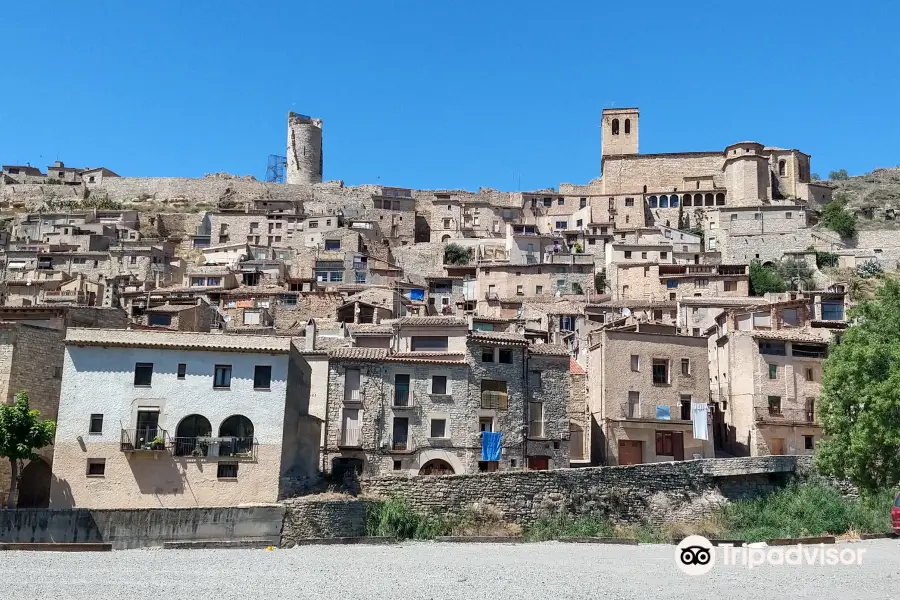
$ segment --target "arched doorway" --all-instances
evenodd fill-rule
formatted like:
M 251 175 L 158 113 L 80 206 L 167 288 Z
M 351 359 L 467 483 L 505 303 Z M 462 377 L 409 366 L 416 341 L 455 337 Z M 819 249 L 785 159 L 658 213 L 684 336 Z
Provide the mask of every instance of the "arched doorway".
M 29 462 L 22 471 L 19 482 L 17 508 L 47 508 L 49 504 L 52 469 L 45 460 L 39 458 Z
M 452 466 L 446 461 L 439 459 L 433 459 L 424 464 L 419 470 L 419 475 L 433 476 L 450 475 L 456 474 L 455 473 Z
M 191 414 L 184 418 L 178 425 L 176 429 L 176 435 L 174 445 L 174 454 L 177 456 L 207 456 L 208 448 L 208 443 L 204 443 L 201 439 L 198 444 L 198 438 L 210 437 L 212 434 L 212 429 L 209 420 L 203 416 L 198 414 Z
M 251 453 L 255 445 L 254 436 L 254 428 L 252 422 L 246 417 L 242 415 L 232 415 L 223 421 L 219 429 L 219 438 L 228 438 L 230 439 L 220 441 L 220 456 Z

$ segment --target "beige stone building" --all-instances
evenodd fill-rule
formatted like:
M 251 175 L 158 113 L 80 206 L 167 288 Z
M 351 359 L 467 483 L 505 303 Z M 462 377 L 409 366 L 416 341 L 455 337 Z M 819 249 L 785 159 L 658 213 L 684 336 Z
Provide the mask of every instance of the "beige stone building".
M 720 416 L 716 433 L 726 451 L 736 455 L 811 454 L 822 435 L 816 405 L 820 390 L 823 362 L 828 353 L 828 344 L 834 332 L 838 332 L 846 325 L 832 313 L 830 322 L 810 320 L 811 298 L 800 299 L 761 305 L 749 310 L 730 310 L 718 318 L 709 338 L 710 390 Z
M 602 329 L 599 342 L 591 347 L 589 352 L 590 402 L 591 412 L 603 435 L 593 443 L 605 464 L 615 465 L 714 457 L 712 427 L 706 424 L 707 440 L 694 439 L 691 407 L 692 403 L 708 403 L 709 398 L 706 338 L 677 335 L 674 327 L 649 324 L 639 324 L 634 326 Z

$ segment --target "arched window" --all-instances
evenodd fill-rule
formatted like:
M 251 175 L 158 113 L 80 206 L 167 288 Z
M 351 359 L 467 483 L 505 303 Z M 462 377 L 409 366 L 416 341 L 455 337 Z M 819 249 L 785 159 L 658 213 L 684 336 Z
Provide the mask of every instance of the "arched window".
M 677 208 L 679 205 L 679 200 L 678 196 L 674 194 L 670 196 L 670 207 L 673 208 Z
M 446 461 L 438 459 L 434 459 L 425 463 L 419 470 L 419 475 L 433 476 L 450 475 L 456 474 L 455 473 L 452 466 Z
M 648 204 L 650 208 L 656 208 L 657 206 L 657 197 L 655 196 L 650 196 L 648 199 Z
M 712 193 L 707 193 L 704 198 L 706 207 L 707 206 L 712 206 L 714 202 L 714 197 Z
M 617 119 L 613 119 L 612 122 L 612 135 L 619 135 L 619 120 Z
M 685 194 L 683 197 L 682 202 L 683 206 L 692 206 L 692 198 L 690 194 Z
M 702 194 L 695 194 L 694 197 L 694 206 L 702 206 L 703 197 Z
M 624 124 L 624 131 L 625 135 L 630 134 L 630 119 L 625 119 Z
M 252 422 L 246 417 L 242 415 L 232 415 L 223 421 L 219 429 L 219 438 L 231 438 L 229 439 L 220 441 L 219 456 L 233 456 L 239 454 L 244 454 L 252 451 L 254 444 L 254 428 Z
M 442 237 L 442 243 L 446 243 L 450 241 L 451 237 L 450 235 L 445 235 L 443 236 Z
M 201 415 L 195 414 L 191 414 L 181 420 L 176 429 L 176 435 L 174 445 L 174 454 L 177 456 L 208 456 L 209 442 L 202 440 L 198 441 L 198 438 L 204 438 L 212 436 L 212 430 L 211 425 L 208 419 Z
M 669 203 L 668 196 L 666 195 L 661 195 L 659 199 L 659 207 L 662 208 L 668 208 Z
M 715 203 L 718 207 L 719 206 L 725 205 L 725 194 L 720 192 L 716 194 L 715 199 Z
M 644 185 L 643 188 L 643 193 L 647 193 L 648 187 L 647 189 L 647 185 Z
M 785 174 L 785 161 L 783 160 L 779 160 L 778 164 L 779 176 L 784 176 Z

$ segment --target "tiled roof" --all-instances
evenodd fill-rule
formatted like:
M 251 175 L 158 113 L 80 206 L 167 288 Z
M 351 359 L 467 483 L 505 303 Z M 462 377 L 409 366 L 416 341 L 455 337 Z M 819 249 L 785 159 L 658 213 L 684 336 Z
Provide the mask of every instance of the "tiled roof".
M 264 295 L 271 295 L 292 293 L 282 286 L 273 285 L 271 286 L 241 286 L 241 287 L 223 292 L 222 296 Z
M 824 344 L 828 342 L 828 338 L 802 330 L 783 329 L 781 330 L 755 330 L 751 332 L 753 338 L 758 339 L 799 342 L 804 343 L 820 343 Z
M 716 307 L 719 306 L 756 306 L 765 303 L 765 299 L 760 297 L 719 297 L 707 296 L 705 297 L 685 297 L 678 299 L 681 303 L 687 305 L 710 306 Z
M 570 357 L 570 374 L 582 375 L 587 373 L 586 372 L 583 367 L 578 363 L 574 357 Z
M 392 361 L 410 363 L 408 362 L 425 363 L 450 364 L 466 364 L 465 354 L 456 354 L 437 352 L 406 352 L 404 353 L 397 353 L 388 356 L 388 360 Z
M 392 334 L 393 330 L 392 326 L 389 324 L 352 324 L 347 326 L 348 331 L 354 336 L 365 335 L 376 335 L 383 336 Z
M 383 360 L 387 358 L 389 349 L 381 348 L 344 347 L 331 350 L 329 353 L 330 358 L 337 360 L 350 360 L 373 361 Z
M 526 344 L 527 341 L 524 335 L 516 333 L 488 331 L 474 331 L 469 334 L 469 339 L 476 342 L 498 343 L 515 344 Z
M 124 347 L 141 347 L 171 349 L 254 352 L 267 353 L 289 353 L 291 338 L 271 335 L 236 335 L 221 333 L 211 333 L 168 331 L 156 331 L 116 329 L 68 328 L 66 336 L 66 344 L 80 346 Z
M 467 319 L 463 317 L 443 316 L 408 316 L 396 320 L 395 323 L 401 326 L 467 326 Z
M 613 309 L 628 308 L 676 308 L 677 305 L 675 301 L 665 300 L 631 299 L 624 299 L 626 300 L 610 301 L 589 305 L 589 308 Z
M 170 305 L 168 304 L 149 308 L 143 312 L 150 313 L 178 313 L 187 310 L 195 308 L 199 305 L 195 304 L 185 305 Z
M 532 354 L 540 355 L 569 356 L 570 353 L 567 347 L 561 344 L 552 344 L 546 343 L 544 344 L 534 344 L 528 347 L 528 351 Z

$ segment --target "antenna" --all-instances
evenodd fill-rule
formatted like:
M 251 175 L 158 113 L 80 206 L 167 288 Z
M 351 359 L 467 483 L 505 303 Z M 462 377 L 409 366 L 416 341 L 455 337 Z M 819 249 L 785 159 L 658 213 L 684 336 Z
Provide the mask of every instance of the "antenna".
M 271 183 L 284 183 L 285 179 L 285 173 L 286 157 L 273 154 L 268 155 L 267 169 L 265 181 Z

